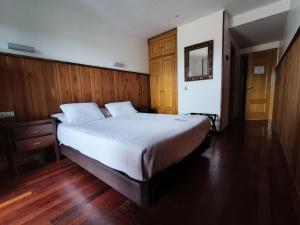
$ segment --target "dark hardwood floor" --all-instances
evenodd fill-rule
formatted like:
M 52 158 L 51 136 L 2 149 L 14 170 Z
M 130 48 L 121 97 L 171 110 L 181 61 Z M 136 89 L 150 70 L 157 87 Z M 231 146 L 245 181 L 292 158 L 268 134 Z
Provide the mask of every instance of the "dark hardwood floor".
M 25 170 L 17 179 L 11 179 L 2 177 L 0 185 L 0 224 L 117 224 L 128 224 L 132 225 L 143 224 L 174 224 L 187 225 L 191 224 L 212 225 L 253 225 L 260 224 L 291 225 L 298 224 L 299 214 L 299 204 L 294 186 L 291 180 L 278 142 L 265 122 L 238 122 L 213 141 L 210 147 L 202 156 L 193 155 L 172 187 L 152 209 L 146 209 L 140 208 L 120 194 L 73 163 L 65 159 L 61 163 L 51 162 Z

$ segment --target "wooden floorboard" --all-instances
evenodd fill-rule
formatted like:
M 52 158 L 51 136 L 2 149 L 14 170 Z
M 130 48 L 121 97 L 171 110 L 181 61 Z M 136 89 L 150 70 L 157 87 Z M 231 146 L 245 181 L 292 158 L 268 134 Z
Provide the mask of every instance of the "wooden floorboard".
M 201 156 L 195 155 L 189 160 L 189 164 L 179 176 L 177 181 L 154 207 L 150 209 L 142 209 L 104 183 L 76 165 L 66 159 L 59 163 L 51 162 L 30 167 L 25 170 L 16 178 L 10 178 L 6 175 L 1 174 L 0 189 L 0 224 L 6 225 L 13 224 L 94 224 L 132 225 L 175 224 L 232 225 L 294 225 L 299 224 L 299 203 L 293 183 L 287 169 L 279 143 L 266 122 L 237 122 L 216 138 L 212 140 L 211 147 Z

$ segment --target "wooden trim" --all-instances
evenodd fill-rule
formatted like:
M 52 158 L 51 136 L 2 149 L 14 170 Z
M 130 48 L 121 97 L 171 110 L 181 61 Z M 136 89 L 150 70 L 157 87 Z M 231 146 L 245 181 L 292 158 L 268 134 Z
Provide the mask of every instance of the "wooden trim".
M 124 70 L 112 68 L 103 67 L 99 66 L 85 64 L 77 63 L 66 61 L 50 59 L 33 56 L 22 55 L 18 54 L 10 53 L 0 52 L 0 55 L 7 56 L 11 56 L 20 58 L 24 58 L 38 60 L 47 62 L 60 63 L 72 65 L 82 66 L 86 66 L 91 68 L 95 68 L 109 70 L 122 72 L 138 74 L 142 75 L 146 75 L 148 76 L 151 74 L 147 73 L 137 72 Z
M 287 48 L 281 57 L 275 69 L 277 71 L 283 60 L 286 56 L 290 49 L 293 45 L 294 43 L 297 39 L 300 34 L 300 26 L 299 26 L 295 34 L 289 44 Z
M 225 11 L 223 11 L 222 26 L 222 52 L 221 69 L 221 98 L 220 111 L 219 126 L 219 130 L 222 131 L 224 129 L 223 124 L 222 125 L 224 119 L 223 118 L 222 113 L 223 115 L 223 109 L 224 105 L 223 101 L 224 95 L 223 91 L 224 89 L 224 81 L 223 77 L 224 73 L 224 37 L 225 19 Z
M 176 46 L 175 51 L 175 80 L 176 84 L 175 87 L 176 85 L 175 96 L 176 99 L 175 104 L 176 102 L 175 106 L 176 110 L 175 114 L 178 114 L 178 47 L 177 42 L 178 40 L 177 29 L 176 27 L 175 42 Z

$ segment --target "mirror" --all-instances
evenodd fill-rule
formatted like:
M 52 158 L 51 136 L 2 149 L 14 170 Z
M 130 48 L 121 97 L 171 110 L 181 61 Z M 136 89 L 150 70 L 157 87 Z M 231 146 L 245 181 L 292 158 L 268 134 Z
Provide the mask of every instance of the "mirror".
M 210 41 L 202 43 L 186 47 L 185 48 L 185 81 L 203 80 L 207 79 L 211 79 L 213 78 L 212 74 L 213 52 L 213 41 Z

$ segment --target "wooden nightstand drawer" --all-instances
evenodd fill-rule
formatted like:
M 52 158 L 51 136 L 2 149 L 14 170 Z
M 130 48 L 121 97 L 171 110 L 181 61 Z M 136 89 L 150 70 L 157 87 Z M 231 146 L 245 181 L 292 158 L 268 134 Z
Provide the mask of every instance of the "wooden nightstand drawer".
M 11 131 L 13 140 L 20 140 L 32 138 L 41 136 L 54 133 L 53 132 L 53 124 L 51 123 L 47 123 L 49 124 L 42 124 L 29 126 L 23 127 L 13 128 Z
M 27 121 L 19 122 L 21 121 L 8 122 L 3 125 L 6 131 L 8 147 L 7 155 L 12 171 L 15 175 L 18 173 L 18 159 L 21 159 L 23 157 L 27 157 L 27 155 L 33 155 L 33 153 L 39 154 L 38 149 L 42 149 L 48 147 L 55 153 L 56 160 L 59 161 L 60 159 L 60 153 L 57 142 L 56 137 L 56 130 L 55 121 L 51 119 L 42 119 L 44 120 Z M 29 152 L 32 150 L 37 150 L 35 151 Z
M 25 151 L 33 150 L 42 148 L 51 146 L 52 145 L 55 143 L 55 136 L 53 135 L 46 135 L 48 136 L 39 137 L 31 139 L 24 140 L 22 141 L 18 141 L 15 143 L 16 147 L 16 149 L 18 152 Z

